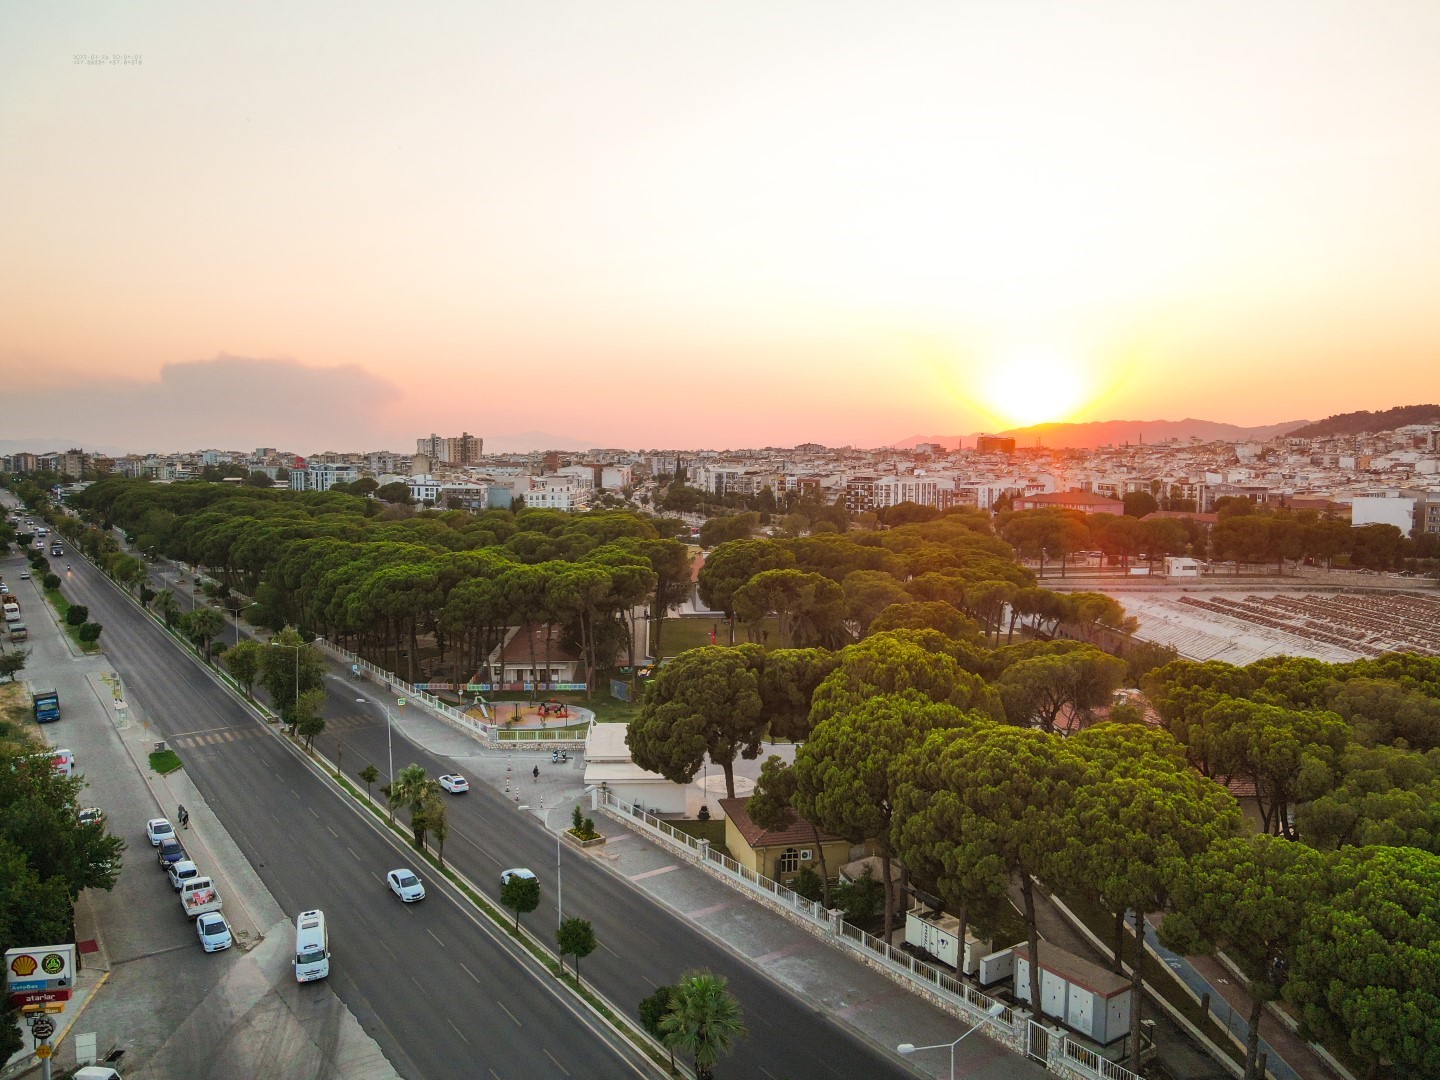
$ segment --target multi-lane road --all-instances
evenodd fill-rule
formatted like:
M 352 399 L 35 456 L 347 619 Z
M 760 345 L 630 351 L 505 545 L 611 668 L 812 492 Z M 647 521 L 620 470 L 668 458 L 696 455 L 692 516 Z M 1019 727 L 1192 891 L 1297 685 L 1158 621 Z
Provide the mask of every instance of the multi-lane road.
M 407 859 L 304 763 L 87 563 L 74 559 L 65 594 L 90 607 L 92 619 L 103 623 L 105 652 L 163 736 L 222 731 L 243 736 L 186 751 L 189 775 L 281 905 L 291 913 L 317 905 L 328 912 L 333 945 L 332 986 L 406 1077 L 619 1077 L 637 1075 L 612 1040 L 513 955 L 515 946 L 447 895 L 433 875 L 426 875 L 432 895 L 418 905 L 402 905 L 384 888 L 383 875 Z M 744 1008 L 751 1033 L 725 1062 L 733 1074 L 773 1078 L 914 1076 L 903 1063 L 860 1040 L 607 870 L 584 858 L 570 858 L 565 869 L 565 914 L 591 920 L 602 947 L 584 962 L 585 979 L 632 1016 L 635 1002 L 689 970 L 703 968 L 724 974 Z M 505 866 L 530 866 L 540 875 L 544 900 L 532 918 L 538 931 L 555 924 L 554 837 L 486 786 L 478 785 L 468 797 L 450 800 L 446 860 L 485 889 Z M 357 704 L 352 686 L 332 683 L 326 716 L 347 720 L 345 758 L 386 762 L 386 728 L 378 709 Z M 455 769 L 395 733 L 395 760 L 421 763 L 432 776 Z

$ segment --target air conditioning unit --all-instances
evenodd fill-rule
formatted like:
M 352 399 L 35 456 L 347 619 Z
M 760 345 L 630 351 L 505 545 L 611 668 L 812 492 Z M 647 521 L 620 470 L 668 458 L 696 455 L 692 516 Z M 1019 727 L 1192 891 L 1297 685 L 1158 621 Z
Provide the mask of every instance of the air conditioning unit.
M 165 741 L 157 741 L 154 745 L 154 753 L 164 753 L 167 749 L 167 745 Z
M 811 861 L 813 857 L 813 851 L 806 849 L 799 852 L 800 861 L 805 862 Z

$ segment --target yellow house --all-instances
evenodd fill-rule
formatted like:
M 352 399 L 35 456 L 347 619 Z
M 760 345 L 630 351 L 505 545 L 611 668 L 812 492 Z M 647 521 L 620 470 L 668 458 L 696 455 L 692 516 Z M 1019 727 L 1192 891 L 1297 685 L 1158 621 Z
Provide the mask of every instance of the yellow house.
M 725 831 L 726 845 L 733 859 L 759 874 L 789 886 L 802 868 L 807 867 L 821 874 L 819 847 L 823 845 L 824 863 L 830 876 L 834 878 L 842 864 L 851 858 L 852 846 L 847 840 L 821 831 L 818 846 L 815 832 L 810 823 L 795 814 L 787 825 L 767 830 L 761 828 L 752 821 L 746 811 L 749 797 L 718 800 L 726 819 Z

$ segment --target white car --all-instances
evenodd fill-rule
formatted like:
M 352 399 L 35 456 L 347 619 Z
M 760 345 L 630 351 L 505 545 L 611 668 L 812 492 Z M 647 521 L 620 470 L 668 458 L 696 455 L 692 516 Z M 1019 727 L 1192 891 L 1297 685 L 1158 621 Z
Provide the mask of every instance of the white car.
M 447 774 L 439 777 L 438 782 L 441 788 L 446 791 L 455 794 L 468 792 L 470 788 L 468 781 L 460 774 Z
M 534 879 L 536 876 L 532 871 L 526 868 L 513 868 L 502 871 L 500 878 L 502 886 L 508 885 L 512 878 L 529 879 Z
M 387 882 L 390 889 L 403 901 L 408 903 L 420 900 L 425 897 L 425 890 L 423 884 L 418 877 L 408 869 L 403 868 L 390 871 L 387 875 Z
M 78 822 L 83 825 L 93 822 L 103 822 L 105 818 L 104 811 L 96 807 L 86 807 L 78 810 L 77 815 Z
M 197 865 L 189 859 L 183 859 L 169 865 L 166 869 L 172 889 L 178 893 L 186 880 L 200 876 Z
M 163 840 L 176 837 L 173 825 L 167 819 L 161 818 L 148 820 L 146 827 L 146 834 L 152 847 L 158 847 Z
M 21 580 L 29 580 L 31 577 L 29 570 L 26 570 L 21 572 L 19 576 Z
M 203 914 L 196 919 L 196 930 L 204 951 L 210 953 L 230 948 L 234 942 L 230 927 L 224 917 L 216 911 Z

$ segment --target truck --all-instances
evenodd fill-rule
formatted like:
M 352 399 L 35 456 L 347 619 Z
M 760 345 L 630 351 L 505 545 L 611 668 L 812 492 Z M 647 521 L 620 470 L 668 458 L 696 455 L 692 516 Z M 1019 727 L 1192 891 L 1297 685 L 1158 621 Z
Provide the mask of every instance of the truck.
M 57 689 L 35 689 L 32 694 L 32 709 L 37 723 L 45 723 L 57 721 L 62 717 Z
M 223 904 L 221 897 L 211 878 L 205 875 L 184 880 L 180 890 L 181 906 L 188 918 L 194 919 L 203 913 L 222 910 Z

